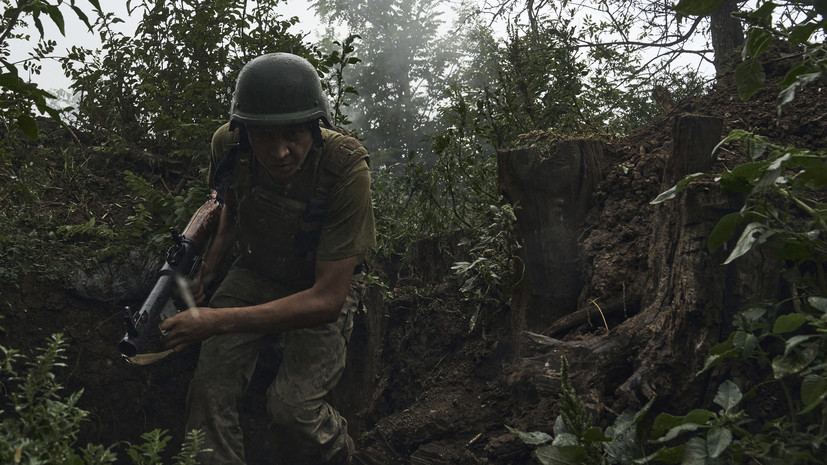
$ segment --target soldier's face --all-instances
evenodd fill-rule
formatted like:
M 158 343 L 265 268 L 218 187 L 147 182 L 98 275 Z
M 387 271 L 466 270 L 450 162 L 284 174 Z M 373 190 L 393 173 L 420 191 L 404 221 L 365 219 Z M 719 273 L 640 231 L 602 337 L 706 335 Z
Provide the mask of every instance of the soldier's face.
M 313 144 L 312 134 L 307 124 L 298 124 L 283 126 L 256 126 L 248 127 L 248 136 L 254 156 L 265 168 L 274 179 L 281 182 L 288 180 L 299 171 Z

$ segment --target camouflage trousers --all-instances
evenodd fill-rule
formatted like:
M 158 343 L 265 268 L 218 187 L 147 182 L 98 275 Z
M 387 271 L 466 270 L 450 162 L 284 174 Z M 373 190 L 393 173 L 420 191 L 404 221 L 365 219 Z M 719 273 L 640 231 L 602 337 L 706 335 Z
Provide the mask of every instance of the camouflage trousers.
M 282 454 L 296 464 L 343 464 L 347 457 L 347 421 L 323 399 L 335 386 L 341 377 L 345 366 L 346 347 L 353 327 L 353 319 L 359 305 L 359 285 L 353 285 L 337 322 L 310 328 L 287 331 L 278 335 L 282 361 L 274 381 L 266 391 L 267 411 L 272 423 L 273 440 L 290 448 Z M 273 350 L 272 334 L 228 334 L 214 337 L 202 342 L 198 364 L 187 395 L 187 431 L 198 429 L 205 434 L 205 447 L 212 450 L 199 456 L 201 464 L 245 464 L 243 435 L 239 421 L 238 407 L 253 374 L 261 349 Z M 225 289 L 226 279 L 211 301 L 210 306 L 219 308 L 255 304 L 262 296 L 251 301 L 238 299 Z M 273 301 L 273 295 L 262 297 Z

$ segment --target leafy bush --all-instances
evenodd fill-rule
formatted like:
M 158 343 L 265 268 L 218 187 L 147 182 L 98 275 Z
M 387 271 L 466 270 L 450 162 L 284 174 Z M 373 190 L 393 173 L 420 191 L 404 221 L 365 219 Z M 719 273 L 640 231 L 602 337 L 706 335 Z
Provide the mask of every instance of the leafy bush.
M 588 464 L 592 465 L 625 464 L 633 464 L 644 455 L 644 432 L 642 421 L 648 413 L 653 401 L 649 402 L 637 412 L 626 412 L 617 417 L 613 424 L 604 430 L 592 424 L 592 419 L 570 382 L 568 360 L 563 356 L 561 360 L 561 376 L 562 390 L 559 397 L 560 412 L 553 426 L 554 436 L 541 432 L 526 433 L 507 426 L 508 430 L 515 434 L 526 444 L 536 447 L 533 454 L 542 465 Z
M 457 261 L 452 266 L 465 301 L 470 303 L 475 310 L 470 319 L 470 330 L 473 330 L 482 317 L 486 316 L 484 310 L 489 307 L 498 308 L 506 301 L 512 290 L 522 279 L 522 263 L 515 263 L 518 252 L 519 244 L 514 207 L 506 204 L 501 206 L 491 205 L 489 209 L 491 223 L 485 227 L 476 230 L 476 234 L 466 234 L 459 243 L 467 252 L 471 261 Z
M 81 465 L 87 464 L 113 463 L 118 459 L 111 447 L 89 444 L 80 449 L 76 444 L 81 423 L 89 413 L 76 405 L 83 392 L 79 391 L 64 398 L 61 387 L 53 370 L 64 366 L 64 353 L 66 343 L 61 334 L 55 334 L 32 362 L 27 362 L 25 372 L 18 372 L 18 364 L 26 361 L 20 352 L 0 346 L 0 368 L 5 379 L 2 385 L 6 398 L 3 403 L 11 407 L 11 411 L 0 410 L 0 459 L 3 463 L 38 464 L 48 463 Z M 156 430 L 143 435 L 144 444 L 131 445 L 127 453 L 135 464 L 147 465 L 161 463 L 160 455 L 166 448 L 169 438 L 165 431 Z M 174 464 L 187 465 L 196 464 L 195 456 L 203 447 L 202 435 L 197 430 L 189 433 L 180 453 L 174 457 Z
M 124 171 L 124 178 L 126 183 L 142 201 L 134 206 L 134 214 L 128 217 L 125 224 L 125 228 L 121 231 L 121 237 L 126 243 L 135 238 L 148 238 L 149 245 L 161 249 L 170 246 L 170 229 L 176 229 L 180 232 L 198 208 L 206 201 L 208 192 L 201 182 L 194 180 L 189 181 L 182 194 L 176 195 L 160 191 L 144 178 L 130 171 Z
M 60 0 L 55 1 L 41 0 L 28 0 L 15 2 L 4 1 L 3 19 L 0 23 L 0 119 L 5 125 L 11 122 L 27 136 L 33 140 L 38 138 L 38 128 L 33 107 L 40 113 L 49 115 L 57 121 L 61 120 L 62 112 L 49 106 L 48 100 L 55 97 L 21 76 L 17 65 L 22 65 L 23 71 L 36 75 L 41 71 L 41 61 L 51 55 L 58 43 L 45 37 L 43 24 L 46 17 L 65 36 L 65 19 L 59 6 L 64 5 L 68 6 L 77 18 L 91 29 L 91 24 L 85 12 L 72 1 L 67 3 Z M 35 44 L 26 59 L 13 63 L 8 60 L 10 53 L 10 44 L 11 40 L 23 40 Z M 21 32 L 30 22 L 35 26 L 39 34 L 39 38 L 32 41 L 27 32 Z M 97 15 L 102 11 L 98 0 L 89 0 Z

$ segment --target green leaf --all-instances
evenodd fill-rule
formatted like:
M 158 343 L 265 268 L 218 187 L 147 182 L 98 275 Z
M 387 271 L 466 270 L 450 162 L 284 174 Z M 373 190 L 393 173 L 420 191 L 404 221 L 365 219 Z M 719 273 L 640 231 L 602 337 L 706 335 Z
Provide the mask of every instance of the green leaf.
M 20 79 L 16 73 L 0 73 L 0 87 L 6 88 L 13 92 L 19 92 L 25 88 L 25 82 L 21 79 Z
M 819 296 L 812 296 L 807 299 L 808 304 L 819 311 L 823 313 L 827 313 L 827 298 Z
M 580 445 L 580 441 L 578 437 L 571 433 L 559 433 L 555 435 L 552 445 L 560 447 L 576 446 Z
M 783 163 L 791 158 L 791 154 L 788 153 L 783 156 L 773 161 L 767 168 L 763 175 L 754 188 L 753 192 L 760 192 L 775 184 L 780 176 L 782 175 L 783 167 Z
M 705 424 L 710 418 L 714 417 L 714 413 L 710 411 L 702 409 L 697 409 L 690 411 L 686 416 L 676 416 L 665 413 L 658 415 L 655 420 L 652 428 L 654 437 L 662 436 L 665 432 L 672 430 L 677 427 L 688 424 L 696 426 Z
M 707 177 L 711 175 L 703 173 L 694 173 L 689 175 L 688 175 L 679 181 L 676 185 L 660 194 L 655 199 L 650 202 L 650 204 L 658 204 L 673 198 L 685 188 L 691 181 L 700 177 Z
M 552 437 L 546 433 L 542 432 L 533 432 L 527 433 L 513 428 L 506 425 L 506 427 L 510 432 L 514 434 L 526 444 L 531 445 L 538 445 L 546 443 L 552 440 Z
M 807 316 L 800 313 L 793 313 L 791 314 L 783 315 L 777 318 L 772 329 L 774 334 L 782 334 L 794 331 L 807 321 Z
M 785 354 L 787 354 L 800 344 L 806 341 L 819 336 L 812 334 L 808 335 L 800 335 L 794 336 L 787 340 L 785 344 Z
M 699 430 L 703 426 L 696 423 L 690 422 L 682 424 L 671 429 L 662 437 L 658 438 L 656 442 L 663 443 L 668 442 L 676 438 L 682 434 L 689 432 L 693 432 Z
M 713 13 L 725 2 L 722 0 L 680 0 L 674 8 L 677 12 L 690 16 L 705 16 Z
M 766 51 L 771 43 L 772 39 L 772 35 L 762 28 L 755 27 L 750 29 L 749 33 L 742 52 L 742 60 L 752 59 L 756 59 Z
M 718 222 L 711 233 L 708 242 L 708 251 L 713 252 L 719 248 L 734 235 L 737 226 L 747 218 L 740 212 L 736 212 L 727 215 L 722 218 Z
M 741 402 L 743 396 L 737 385 L 735 385 L 731 380 L 727 380 L 721 384 L 713 400 L 716 404 L 722 407 L 727 413 Z
M 733 345 L 734 333 L 731 333 L 727 340 L 715 345 L 709 349 L 708 353 L 711 355 L 720 355 L 725 353 L 733 349 Z
M 754 222 L 747 225 L 740 237 L 733 251 L 723 264 L 727 264 L 747 253 L 753 246 L 762 244 L 775 232 L 762 224 L 757 222 Z
M 810 23 L 800 24 L 793 26 L 788 36 L 791 44 L 797 45 L 806 43 L 812 35 L 814 33 L 821 27 L 818 22 L 808 22 Z
M 759 159 L 763 157 L 771 145 L 770 141 L 764 136 L 753 135 L 747 139 L 747 148 L 750 159 L 754 161 Z
M 706 445 L 706 449 L 711 458 L 717 458 L 728 448 L 732 441 L 732 433 L 728 428 L 716 427 L 710 430 L 707 435 Z
M 764 160 L 759 162 L 754 162 L 744 163 L 735 167 L 731 170 L 721 175 L 720 180 L 720 184 L 723 189 L 733 192 L 742 193 L 750 193 L 754 190 L 754 185 L 764 173 L 769 163 Z
M 816 190 L 827 186 L 827 166 L 820 166 L 816 167 L 811 167 L 800 173 L 798 177 L 795 180 L 797 186 L 804 186 Z
M 777 101 L 778 113 L 781 115 L 782 107 L 794 99 L 797 89 L 806 85 L 822 77 L 823 73 L 819 71 L 796 75 L 796 81 L 789 85 L 780 92 Z
M 778 84 L 785 89 L 793 84 L 797 82 L 799 76 L 817 71 L 817 69 L 810 66 L 804 62 L 798 62 L 791 67 L 787 72 L 783 80 Z
M 827 396 L 827 377 L 812 374 L 804 377 L 801 387 L 801 398 L 804 408 L 800 413 L 805 413 L 818 406 L 821 406 Z
M 705 361 L 705 366 L 696 374 L 700 374 L 719 364 L 725 360 L 729 358 L 736 357 L 738 354 L 738 352 L 734 350 L 730 350 L 720 354 L 710 355 Z
M 777 5 L 771 1 L 765 1 L 759 8 L 755 10 L 748 13 L 748 17 L 755 22 L 766 24 L 770 21 L 773 14 L 775 10 L 778 5 Z
M 775 379 L 780 379 L 788 375 L 800 372 L 812 363 L 816 359 L 818 352 L 815 345 L 810 345 L 801 350 L 795 350 L 790 353 L 775 357 L 772 362 L 772 368 Z
M 684 445 L 678 445 L 678 446 L 662 448 L 643 459 L 637 459 L 632 463 L 642 465 L 654 463 L 676 464 L 680 463 L 683 455 Z
M 578 455 L 582 457 L 583 453 L 576 454 L 576 452 L 551 445 L 541 447 L 535 450 L 534 455 L 542 465 L 570 465 L 578 463 L 581 463 L 577 457 L 574 456 Z
M 54 23 L 57 27 L 61 35 L 65 36 L 65 24 L 63 15 L 59 8 L 55 5 L 46 5 L 46 11 Z
M 734 347 L 740 351 L 743 356 L 750 356 L 758 346 L 758 340 L 754 334 L 742 331 L 738 331 L 734 333 L 733 343 Z
M 18 127 L 22 130 L 24 134 L 32 140 L 36 140 L 38 136 L 38 129 L 36 121 L 31 115 L 24 114 L 18 117 L 17 122 Z
M 748 324 L 753 325 L 760 324 L 766 317 L 768 310 L 766 307 L 759 306 L 755 306 L 741 312 L 741 316 Z
M 72 8 L 78 18 L 79 19 L 84 23 L 91 32 L 93 29 L 92 25 L 89 21 L 88 17 L 82 9 L 74 5 L 70 7 Z
M 44 35 L 44 30 L 42 22 L 39 17 L 40 10 L 33 10 L 32 13 L 32 20 L 34 23 L 39 33 L 41 38 L 43 38 L 45 34 Z
M 702 439 L 697 437 L 692 437 L 686 444 L 683 455 L 681 465 L 707 465 L 707 459 L 709 456 L 707 452 L 706 442 Z
M 583 439 L 587 442 L 593 443 L 594 442 L 607 442 L 611 441 L 611 438 L 607 437 L 599 427 L 595 427 L 591 427 L 583 433 Z
M 766 79 L 766 75 L 763 70 L 762 66 L 754 56 L 737 65 L 735 72 L 735 79 L 738 91 L 739 97 L 745 101 L 752 97 L 764 83 Z
M 713 152 L 725 144 L 734 141 L 738 141 L 751 138 L 755 135 L 751 132 L 746 130 L 738 129 L 733 129 L 727 136 L 727 137 L 720 142 L 718 144 Z

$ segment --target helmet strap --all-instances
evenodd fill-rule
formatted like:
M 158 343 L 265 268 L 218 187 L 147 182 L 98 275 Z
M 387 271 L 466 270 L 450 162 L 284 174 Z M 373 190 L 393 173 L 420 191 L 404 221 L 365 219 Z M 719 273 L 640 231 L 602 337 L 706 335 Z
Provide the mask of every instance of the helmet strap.
M 313 140 L 315 147 L 322 147 L 324 144 L 324 140 L 321 133 L 321 130 L 318 119 L 310 122 L 309 127 Z

